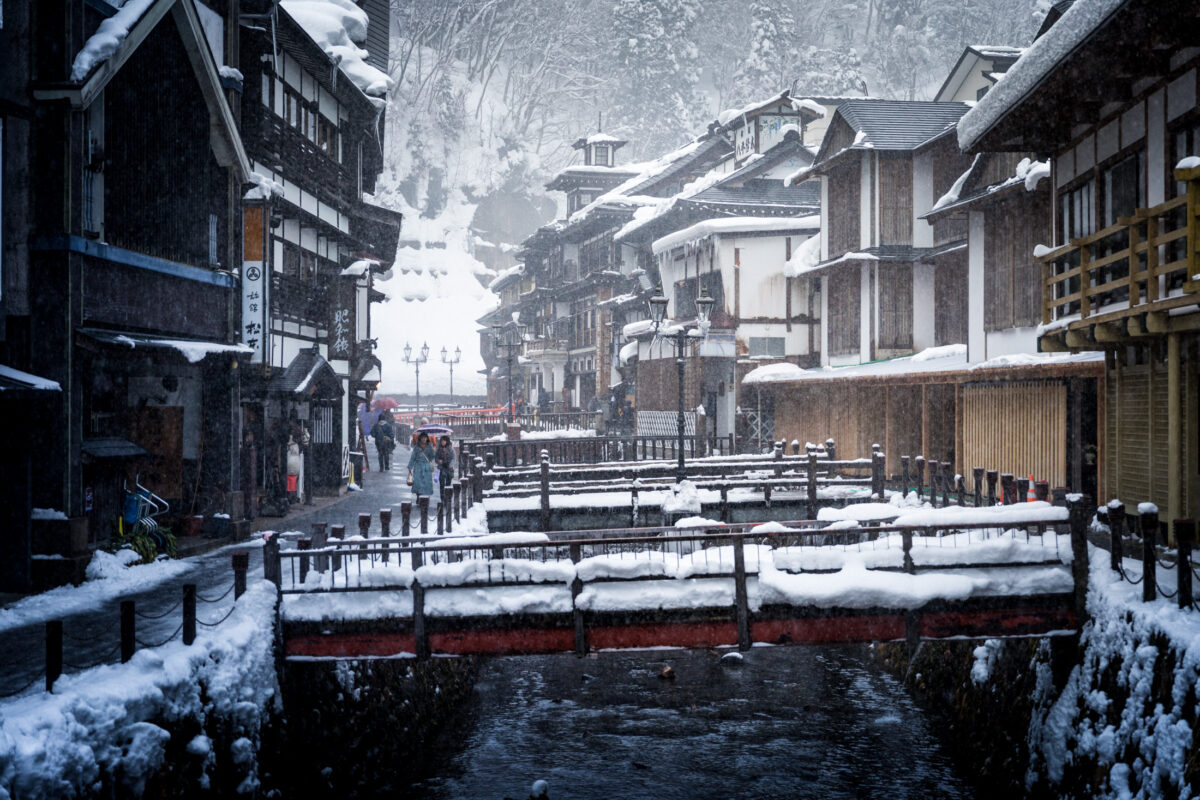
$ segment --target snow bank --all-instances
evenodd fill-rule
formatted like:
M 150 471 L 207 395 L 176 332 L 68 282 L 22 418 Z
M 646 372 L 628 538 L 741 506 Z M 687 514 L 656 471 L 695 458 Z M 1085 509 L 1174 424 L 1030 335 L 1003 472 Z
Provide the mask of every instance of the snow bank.
M 208 748 L 218 732 L 236 737 L 228 757 L 241 781 L 237 791 L 251 794 L 258 785 L 256 757 L 262 723 L 279 700 L 275 663 L 273 625 L 276 592 L 271 584 L 261 580 L 248 587 L 229 619 L 213 629 L 201 627 L 191 647 L 176 641 L 158 648 L 139 650 L 129 663 L 104 666 L 59 678 L 53 694 L 36 691 L 0 702 L 0 797 L 141 796 L 147 780 L 163 769 L 165 747 L 174 732 L 189 730 L 189 747 L 199 747 L 194 728 L 198 726 Z M 222 753 L 208 756 L 200 783 L 204 783 Z

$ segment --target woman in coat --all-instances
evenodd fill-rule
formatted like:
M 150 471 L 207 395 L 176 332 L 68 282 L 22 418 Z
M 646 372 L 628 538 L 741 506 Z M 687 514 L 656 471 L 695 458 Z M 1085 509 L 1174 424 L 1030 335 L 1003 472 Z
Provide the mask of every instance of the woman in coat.
M 433 448 L 430 444 L 428 433 L 422 432 L 418 434 L 416 445 L 412 450 L 408 464 L 408 482 L 411 486 L 413 494 L 419 496 L 432 496 L 434 491 L 433 482 L 433 472 L 436 461 L 436 456 Z
M 443 435 L 439 438 L 436 450 L 436 462 L 439 472 L 439 491 L 444 492 L 445 487 L 452 486 L 456 456 L 449 435 Z

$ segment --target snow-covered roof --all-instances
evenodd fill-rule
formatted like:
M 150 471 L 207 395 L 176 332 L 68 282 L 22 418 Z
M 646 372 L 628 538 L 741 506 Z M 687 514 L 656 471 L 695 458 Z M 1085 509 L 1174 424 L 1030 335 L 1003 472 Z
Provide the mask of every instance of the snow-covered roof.
M 302 28 L 338 67 L 364 94 L 378 99 L 385 95 L 394 82 L 388 75 L 366 62 L 367 52 L 360 45 L 366 41 L 369 16 L 350 0 L 281 0 L 279 7 L 299 24 Z
M 620 366 L 625 366 L 634 358 L 638 356 L 638 342 L 636 340 L 625 343 L 620 349 L 618 356 Z
M 1106 23 L 1128 0 L 1077 0 L 1057 21 L 1020 56 L 1000 81 L 995 84 L 958 123 L 958 139 L 961 150 L 970 151 L 983 135 L 1011 111 L 1021 101 L 1037 88 L 1061 62 L 1082 44 L 1091 33 Z
M 784 273 L 786 277 L 797 277 L 814 268 L 820 262 L 821 242 L 821 234 L 819 230 L 794 249 L 791 259 L 785 262 Z
M 340 273 L 341 276 L 346 276 L 361 277 L 367 273 L 371 269 L 382 266 L 381 262 L 375 259 L 361 259 L 354 262 L 345 268 Z
M 776 364 L 758 368 L 747 374 L 742 383 L 757 384 L 786 381 L 851 379 L 856 378 L 873 378 L 971 370 L 1005 369 L 1103 361 L 1104 354 L 1099 352 L 1067 353 L 1026 353 L 1001 356 L 973 364 L 968 362 L 966 345 L 954 344 L 929 348 L 913 355 L 849 366 L 802 369 L 793 365 Z
M 61 387 L 59 383 L 7 366 L 0 364 L 0 392 L 17 390 L 36 391 L 54 391 L 61 392 Z
M 655 255 L 685 243 L 692 242 L 714 235 L 740 233 L 776 232 L 796 230 L 805 230 L 814 231 L 820 228 L 820 215 L 808 215 L 803 217 L 728 217 L 703 220 L 679 231 L 674 232 L 653 242 L 652 249 Z
M 157 0 L 129 0 L 111 17 L 102 21 L 96 31 L 85 42 L 83 47 L 74 58 L 69 79 L 76 82 L 83 81 L 101 63 L 110 58 L 125 40 L 132 29 Z
M 924 218 L 936 212 L 946 211 L 980 199 L 1017 185 L 1023 184 L 1027 192 L 1035 191 L 1042 179 L 1050 176 L 1050 161 L 1033 161 L 1029 158 L 1023 158 L 1017 165 L 1013 175 L 1001 182 L 974 191 L 966 196 L 962 196 L 962 188 L 974 171 L 982 158 L 982 154 L 977 154 L 970 167 L 955 181 L 950 190 L 938 200 L 927 214 L 920 215 Z
M 514 278 L 518 278 L 523 274 L 524 268 L 524 264 L 519 264 L 501 271 L 489 284 L 488 287 L 489 291 L 495 292 L 511 282 Z
M 180 353 L 191 363 L 197 363 L 207 356 L 217 354 L 253 354 L 253 348 L 243 344 L 233 344 L 210 341 L 168 338 L 138 333 L 86 328 L 80 328 L 79 333 L 101 342 L 131 349 L 142 347 L 154 349 L 171 349 Z

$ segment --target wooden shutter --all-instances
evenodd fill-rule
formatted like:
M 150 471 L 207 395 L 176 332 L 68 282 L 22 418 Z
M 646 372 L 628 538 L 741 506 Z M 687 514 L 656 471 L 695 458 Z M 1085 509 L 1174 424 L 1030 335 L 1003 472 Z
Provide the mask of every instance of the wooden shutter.
M 1066 485 L 1067 469 L 1066 385 L 1063 381 L 1048 380 L 987 384 L 969 384 L 962 387 L 963 459 L 958 467 L 965 475 L 974 466 L 1019 476 L 1034 475 L 1035 480 L 1048 480 L 1052 487 Z

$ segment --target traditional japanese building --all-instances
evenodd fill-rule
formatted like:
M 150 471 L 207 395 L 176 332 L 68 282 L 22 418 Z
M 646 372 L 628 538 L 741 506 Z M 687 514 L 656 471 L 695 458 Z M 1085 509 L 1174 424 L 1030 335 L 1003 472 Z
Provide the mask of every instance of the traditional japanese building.
M 1197 515 L 1200 474 L 1197 443 L 1200 307 L 1197 303 L 1198 250 L 1195 221 L 1200 199 L 1200 103 L 1200 50 L 1196 46 L 1200 12 L 1194 5 L 1133 0 L 1098 0 L 1056 9 L 1037 41 L 959 124 L 959 143 L 969 153 L 1039 152 L 1050 155 L 1050 201 L 1046 205 L 1052 239 L 1026 257 L 1040 276 L 1038 346 L 1042 351 L 1104 351 L 1105 363 L 1099 447 L 1103 472 L 1099 498 L 1156 502 L 1167 520 Z
M 358 27 L 366 30 L 367 58 L 334 57 L 332 47 L 351 36 L 343 26 L 344 9 L 331 5 L 327 12 L 306 5 L 293 16 L 292 3 L 244 1 L 241 10 L 258 24 L 243 29 L 240 40 L 242 134 L 257 186 L 245 195 L 240 340 L 254 351 L 247 359 L 243 389 L 243 425 L 254 441 L 256 490 L 276 496 L 285 480 L 288 439 L 309 438 L 297 494 L 337 492 L 346 483 L 348 451 L 359 449 L 356 409 L 376 389 L 381 376 L 371 331 L 372 304 L 385 299 L 373 286 L 376 276 L 391 268 L 398 242 L 402 216 L 369 201 L 383 163 L 382 118 L 386 88 L 388 9 L 386 2 L 367 2 L 357 14 Z

